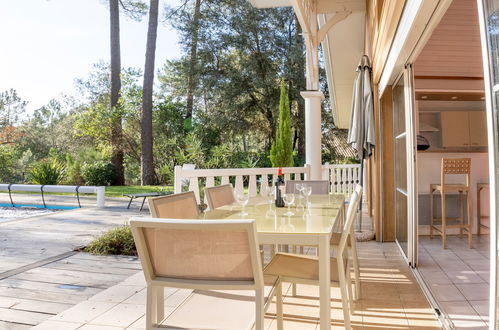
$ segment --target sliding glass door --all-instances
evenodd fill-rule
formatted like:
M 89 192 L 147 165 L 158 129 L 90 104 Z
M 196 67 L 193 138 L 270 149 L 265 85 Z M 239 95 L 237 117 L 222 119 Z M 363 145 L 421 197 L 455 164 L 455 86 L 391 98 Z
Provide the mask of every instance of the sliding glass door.
M 414 137 L 413 84 L 412 69 L 409 64 L 394 85 L 392 93 L 393 101 L 394 162 L 395 206 L 395 237 L 398 244 L 407 261 L 411 265 L 415 265 L 417 258 L 416 216 L 415 212 L 417 195 L 415 190 Z
M 480 22 L 484 68 L 484 77 L 486 97 L 487 113 L 488 139 L 490 182 L 490 283 L 490 297 L 489 324 L 491 329 L 499 329 L 499 320 L 498 309 L 499 303 L 498 292 L 499 272 L 498 268 L 499 247 L 498 243 L 499 229 L 497 225 L 499 198 L 498 176 L 499 172 L 499 142 L 499 79 L 499 0 L 479 0 L 478 4 L 480 15 Z

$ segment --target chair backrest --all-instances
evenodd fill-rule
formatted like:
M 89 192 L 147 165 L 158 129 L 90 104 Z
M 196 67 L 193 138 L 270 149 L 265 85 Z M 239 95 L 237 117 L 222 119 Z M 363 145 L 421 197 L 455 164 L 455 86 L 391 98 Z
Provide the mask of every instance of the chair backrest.
M 470 186 L 471 162 L 471 158 L 442 158 L 441 169 L 441 186 L 445 185 L 445 179 L 446 175 L 466 175 L 466 186 Z
M 312 187 L 312 194 L 314 195 L 325 194 L 329 194 L 330 188 L 330 184 L 328 180 L 303 180 L 305 181 L 297 180 L 289 180 L 287 181 L 286 182 L 286 193 L 293 193 L 297 194 L 298 190 L 296 189 L 296 185 L 300 183 L 302 183 Z
M 136 217 L 129 220 L 146 281 L 160 280 L 166 282 L 176 283 L 177 287 L 214 289 L 224 286 L 228 289 L 234 287 L 263 287 L 263 275 L 254 220 L 190 220 L 143 218 Z
M 353 233 L 353 224 L 354 224 L 358 208 L 362 198 L 362 185 L 356 184 L 354 191 L 351 195 L 350 198 L 346 215 L 346 220 L 343 226 L 343 228 L 338 246 L 337 252 L 337 256 L 343 255 L 347 243 L 348 235 Z
M 199 214 L 199 210 L 194 192 L 188 192 L 152 198 L 148 199 L 151 216 L 155 218 L 164 218 L 185 219 L 196 218 Z
M 207 197 L 208 206 L 211 211 L 221 206 L 233 204 L 235 201 L 233 188 L 231 184 L 219 185 L 221 186 L 210 187 L 205 189 L 205 193 Z

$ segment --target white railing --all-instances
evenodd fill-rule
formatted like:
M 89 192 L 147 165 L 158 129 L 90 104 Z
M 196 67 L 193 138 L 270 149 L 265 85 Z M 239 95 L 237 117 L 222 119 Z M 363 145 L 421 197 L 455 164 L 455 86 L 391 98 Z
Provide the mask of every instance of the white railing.
M 249 196 L 253 197 L 258 195 L 259 191 L 262 191 L 261 187 L 275 181 L 277 174 L 277 168 L 248 168 L 226 169 L 194 169 L 190 163 L 183 166 L 175 166 L 174 173 L 174 193 L 178 193 L 182 192 L 183 184 L 188 185 L 188 191 L 194 191 L 198 204 L 201 200 L 200 195 L 200 181 L 203 185 L 202 189 L 215 186 L 217 180 L 221 185 L 230 183 L 231 177 L 234 182 L 234 188 L 236 193 L 241 193 L 247 186 Z M 303 167 L 286 167 L 282 168 L 285 181 L 290 180 L 307 180 L 310 174 L 310 166 Z
M 41 194 L 43 199 L 43 195 L 45 192 L 58 193 L 76 193 L 79 201 L 79 193 L 92 194 L 97 194 L 97 201 L 96 203 L 97 207 L 105 207 L 105 186 L 79 186 L 57 185 L 40 185 L 18 184 L 0 184 L 0 191 L 8 192 L 12 203 L 12 197 L 11 192 L 17 191 L 18 192 L 36 192 Z
M 360 164 L 324 164 L 323 167 L 323 179 L 328 179 L 331 184 L 331 192 L 335 193 L 339 193 L 349 195 L 354 191 L 355 184 L 360 183 L 361 174 L 360 173 Z

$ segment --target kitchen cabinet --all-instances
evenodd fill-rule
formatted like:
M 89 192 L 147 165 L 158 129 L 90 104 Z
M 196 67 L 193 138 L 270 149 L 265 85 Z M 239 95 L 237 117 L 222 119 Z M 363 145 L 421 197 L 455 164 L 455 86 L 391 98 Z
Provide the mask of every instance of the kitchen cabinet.
M 480 147 L 487 146 L 487 132 L 485 112 L 481 111 L 441 111 L 441 121 L 442 147 Z
M 488 139 L 487 134 L 486 113 L 481 111 L 482 112 L 469 112 L 469 116 L 470 146 L 487 146 Z

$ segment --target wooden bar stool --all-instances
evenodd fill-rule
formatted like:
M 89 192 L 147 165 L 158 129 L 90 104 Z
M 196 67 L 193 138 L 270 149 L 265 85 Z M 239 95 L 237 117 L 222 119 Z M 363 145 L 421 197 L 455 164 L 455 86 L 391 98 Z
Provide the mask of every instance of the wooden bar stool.
M 455 158 L 449 159 L 443 158 L 441 168 L 441 184 L 430 184 L 430 238 L 433 238 L 434 230 L 442 236 L 442 247 L 446 249 L 446 243 L 447 229 L 454 228 L 459 228 L 459 234 L 461 238 L 464 230 L 468 236 L 468 245 L 470 249 L 472 245 L 472 215 L 471 210 L 472 206 L 471 195 L 470 175 L 471 171 L 471 158 Z M 460 217 L 447 217 L 446 200 L 446 193 L 459 193 L 459 203 Z M 447 175 L 465 175 L 466 179 L 464 184 L 449 184 L 444 181 Z M 434 192 L 440 194 L 441 200 L 441 218 L 436 218 L 434 214 L 434 205 L 433 196 Z M 467 209 L 467 223 L 464 222 L 464 199 L 466 199 Z M 450 220 L 453 224 L 447 224 Z
M 481 222 L 482 219 L 489 219 L 489 216 L 483 215 L 482 216 L 481 207 L 481 191 L 484 189 L 488 189 L 489 187 L 489 183 L 477 183 L 477 235 L 481 235 L 481 230 L 482 228 L 491 229 L 486 225 Z

